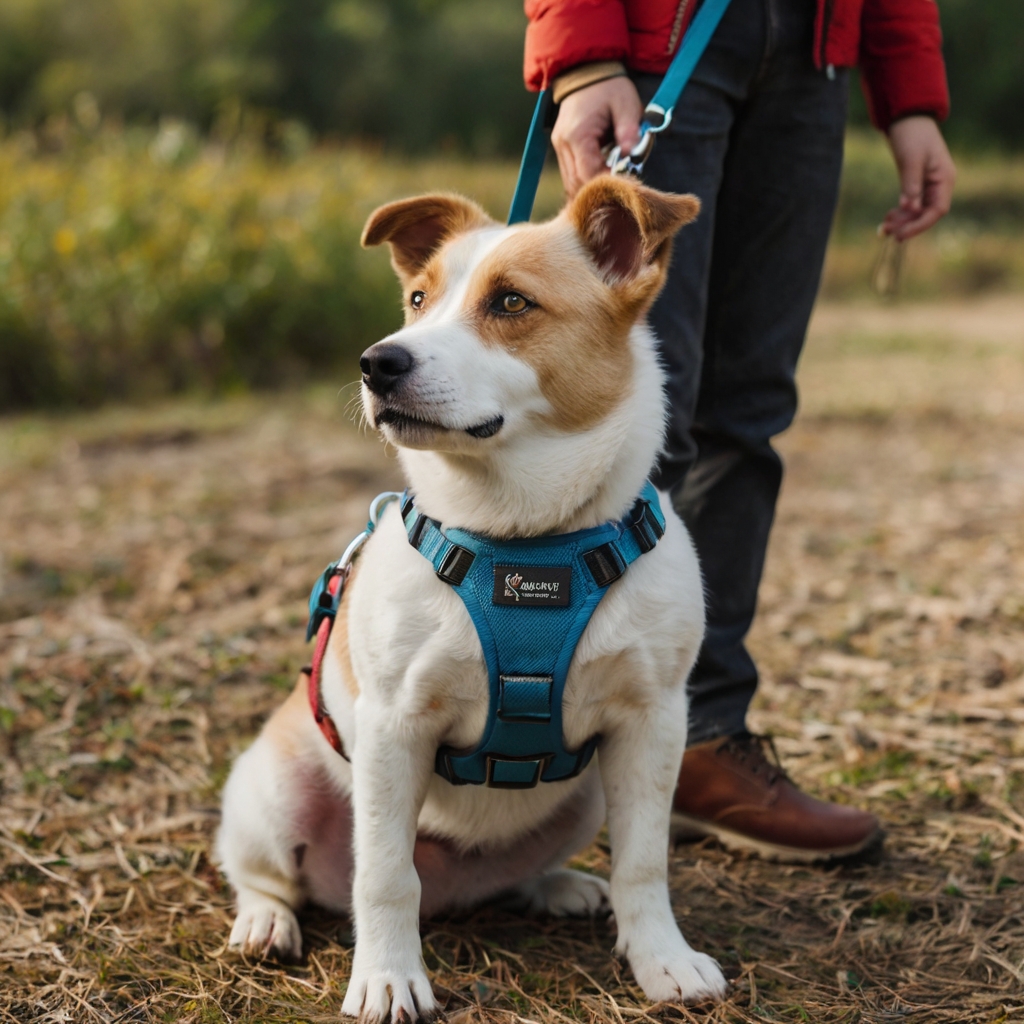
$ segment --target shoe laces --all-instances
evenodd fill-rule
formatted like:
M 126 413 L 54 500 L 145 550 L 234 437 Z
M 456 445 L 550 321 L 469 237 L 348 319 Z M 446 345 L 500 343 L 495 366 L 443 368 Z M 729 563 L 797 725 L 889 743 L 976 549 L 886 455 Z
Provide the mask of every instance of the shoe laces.
M 770 786 L 779 780 L 789 781 L 789 776 L 784 769 L 772 736 L 745 732 L 729 737 L 719 749 L 727 752 L 755 776 L 765 778 L 766 784 Z M 767 756 L 770 750 L 771 757 Z

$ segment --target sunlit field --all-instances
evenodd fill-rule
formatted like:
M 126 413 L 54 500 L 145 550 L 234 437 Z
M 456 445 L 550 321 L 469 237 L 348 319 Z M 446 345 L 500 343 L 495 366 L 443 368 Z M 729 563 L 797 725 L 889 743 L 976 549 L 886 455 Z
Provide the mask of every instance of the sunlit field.
M 505 216 L 515 177 L 515 165 L 444 159 L 400 162 L 354 148 L 310 148 L 304 136 L 270 150 L 242 134 L 224 142 L 202 140 L 181 124 L 169 121 L 158 132 L 102 127 L 93 133 L 67 126 L 53 135 L 12 134 L 0 144 L 0 407 L 92 405 L 116 399 L 146 400 L 167 394 L 296 384 L 352 364 L 359 351 L 398 324 L 398 295 L 385 253 L 360 251 L 357 240 L 368 213 L 381 202 L 430 189 L 457 190 L 477 200 L 499 219 Z M 897 286 L 904 297 L 927 298 L 1024 288 L 1024 162 L 963 161 L 955 214 L 935 232 L 908 245 Z M 890 159 L 879 137 L 855 134 L 850 137 L 841 204 L 825 274 L 824 293 L 829 298 L 870 297 L 881 250 L 873 230 L 899 193 Z M 557 175 L 549 172 L 542 185 L 536 215 L 551 216 L 562 202 Z

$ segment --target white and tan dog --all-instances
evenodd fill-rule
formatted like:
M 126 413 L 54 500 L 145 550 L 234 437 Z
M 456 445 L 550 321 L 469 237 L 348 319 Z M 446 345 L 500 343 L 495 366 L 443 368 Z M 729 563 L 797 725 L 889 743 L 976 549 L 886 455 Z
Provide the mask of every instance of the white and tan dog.
M 343 1012 L 371 1021 L 428 1019 L 438 1013 L 421 955 L 419 917 L 510 894 L 535 913 L 583 914 L 614 910 L 618 946 L 649 999 L 690 1001 L 724 994 L 725 982 L 715 960 L 690 948 L 676 927 L 666 882 L 671 801 L 686 739 L 687 681 L 703 632 L 703 597 L 697 560 L 687 531 L 663 497 L 667 523 L 664 538 L 612 584 L 577 646 L 563 700 L 566 750 L 600 734 L 597 758 L 576 778 L 519 791 L 452 785 L 434 773 L 435 752 L 443 745 L 469 747 L 479 740 L 488 712 L 488 674 L 479 638 L 463 602 L 409 543 L 397 506 L 392 504 L 366 545 L 345 593 L 324 662 L 322 695 L 352 763 L 337 755 L 320 732 L 307 703 L 305 677 L 234 767 L 224 792 L 219 856 L 239 901 L 231 945 L 259 954 L 300 955 L 301 937 L 294 911 L 306 900 L 353 915 L 357 942 Z M 443 524 L 498 538 L 567 533 L 620 518 L 634 503 L 660 450 L 666 416 L 662 373 L 645 314 L 664 282 L 672 237 L 700 208 L 694 197 L 661 194 L 630 181 L 603 176 L 586 186 L 558 217 L 544 225 L 499 226 L 467 199 L 437 194 L 394 203 L 375 211 L 364 230 L 364 245 L 389 243 L 406 298 L 406 326 L 363 354 L 363 402 L 367 418 L 397 448 L 419 509 Z M 591 842 L 607 817 L 612 853 L 611 882 L 561 866 Z

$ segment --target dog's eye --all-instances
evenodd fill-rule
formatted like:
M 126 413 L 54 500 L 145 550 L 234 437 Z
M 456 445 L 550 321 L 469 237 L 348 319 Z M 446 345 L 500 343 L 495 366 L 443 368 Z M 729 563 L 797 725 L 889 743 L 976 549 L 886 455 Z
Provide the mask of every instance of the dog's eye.
M 426 297 L 424 291 L 414 291 L 410 297 L 410 304 L 414 309 L 418 310 L 423 307 Z
M 527 299 L 518 293 L 514 292 L 507 292 L 497 297 L 494 301 L 491 306 L 492 311 L 503 314 L 517 314 L 526 310 L 530 305 Z

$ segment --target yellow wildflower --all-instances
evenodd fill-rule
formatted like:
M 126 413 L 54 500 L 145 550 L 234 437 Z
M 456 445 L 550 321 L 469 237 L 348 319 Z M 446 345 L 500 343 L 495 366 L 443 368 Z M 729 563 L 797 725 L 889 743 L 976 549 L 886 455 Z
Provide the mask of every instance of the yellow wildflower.
M 60 255 L 65 256 L 71 255 L 77 247 L 78 240 L 75 232 L 70 226 L 63 226 L 55 232 L 52 242 L 54 250 Z

